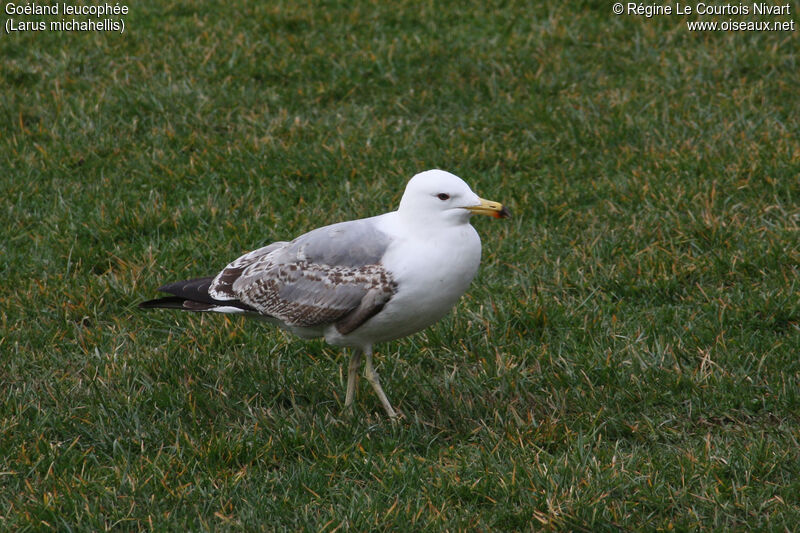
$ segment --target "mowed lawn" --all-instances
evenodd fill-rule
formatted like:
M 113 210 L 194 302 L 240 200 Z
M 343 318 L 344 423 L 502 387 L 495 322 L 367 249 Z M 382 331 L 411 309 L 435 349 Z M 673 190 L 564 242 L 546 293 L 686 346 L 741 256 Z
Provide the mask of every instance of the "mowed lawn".
M 688 32 L 683 18 L 615 16 L 609 2 L 412 3 L 408 2 L 170 2 L 130 2 L 124 33 L 30 32 L 0 37 L 0 530 L 256 530 L 363 531 L 748 529 L 795 530 L 800 522 L 800 41 L 796 32 Z M 326 224 L 396 209 L 407 178 L 430 167 L 461 175 L 482 197 L 506 203 L 516 215 L 511 221 L 473 220 L 484 244 L 480 273 L 454 312 L 432 328 L 408 338 L 376 347 L 383 387 L 404 418 L 391 423 L 364 379 L 351 417 L 343 412 L 347 353 L 318 341 L 301 341 L 255 320 L 136 309 L 162 283 L 213 273 L 241 253 Z

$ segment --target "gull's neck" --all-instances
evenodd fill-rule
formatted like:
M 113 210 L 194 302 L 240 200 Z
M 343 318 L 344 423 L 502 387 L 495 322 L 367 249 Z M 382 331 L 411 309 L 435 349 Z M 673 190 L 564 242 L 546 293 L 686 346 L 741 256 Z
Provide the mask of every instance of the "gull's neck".
M 430 232 L 442 231 L 469 225 L 470 213 L 465 210 L 446 212 L 440 211 L 434 212 L 409 209 L 399 209 L 397 212 L 399 218 L 404 226 L 411 228 L 417 231 Z

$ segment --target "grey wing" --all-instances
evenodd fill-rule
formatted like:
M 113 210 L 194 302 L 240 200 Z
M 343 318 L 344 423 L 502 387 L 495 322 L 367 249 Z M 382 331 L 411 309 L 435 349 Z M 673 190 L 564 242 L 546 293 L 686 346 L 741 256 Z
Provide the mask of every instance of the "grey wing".
M 217 276 L 212 284 L 210 293 L 217 299 L 237 299 L 256 309 L 259 313 L 277 318 L 289 326 L 316 326 L 337 323 L 342 333 L 349 333 L 380 310 L 396 291 L 396 284 L 380 262 L 390 242 L 389 237 L 377 229 L 370 218 L 323 227 L 306 234 L 288 243 L 276 243 L 241 257 L 232 263 Z
M 239 298 L 233 290 L 233 284 L 242 274 L 245 270 L 266 261 L 271 252 L 284 246 L 289 243 L 279 241 L 250 252 L 238 258 L 223 269 L 213 280 L 208 290 L 210 297 L 220 300 L 234 300 Z
M 334 224 L 313 230 L 288 243 L 284 250 L 289 258 L 305 259 L 311 263 L 334 266 L 359 267 L 374 264 L 378 264 L 385 253 L 391 241 L 388 235 L 378 229 L 375 222 L 378 217 L 368 218 Z

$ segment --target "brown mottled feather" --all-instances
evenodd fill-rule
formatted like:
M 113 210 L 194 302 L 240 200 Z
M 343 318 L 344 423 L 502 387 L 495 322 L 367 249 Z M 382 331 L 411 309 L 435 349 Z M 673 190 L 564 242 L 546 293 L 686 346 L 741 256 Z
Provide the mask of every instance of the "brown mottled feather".
M 396 284 L 389 273 L 379 262 L 388 245 L 388 237 L 363 219 L 320 228 L 287 243 L 281 242 L 256 250 L 237 259 L 220 272 L 210 285 L 209 293 L 215 301 L 237 300 L 261 314 L 276 318 L 289 326 L 309 327 L 332 324 L 344 319 L 344 330 L 351 332 L 379 311 L 396 291 Z

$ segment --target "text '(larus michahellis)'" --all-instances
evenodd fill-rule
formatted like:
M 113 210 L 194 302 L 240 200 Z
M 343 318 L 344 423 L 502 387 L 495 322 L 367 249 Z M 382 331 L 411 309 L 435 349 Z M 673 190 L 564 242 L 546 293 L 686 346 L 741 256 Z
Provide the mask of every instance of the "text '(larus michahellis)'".
M 303 338 L 323 337 L 329 344 L 353 348 L 348 370 L 345 408 L 352 407 L 362 354 L 366 356 L 365 374 L 389 417 L 397 416 L 381 386 L 373 364 L 373 345 L 413 334 L 437 322 L 451 309 L 468 287 L 478 269 L 481 253 L 480 237 L 470 223 L 471 214 L 479 214 L 508 219 L 510 212 L 499 203 L 479 198 L 460 177 L 441 170 L 430 170 L 414 176 L 408 183 L 397 210 L 373 217 L 339 223 L 315 229 L 289 242 L 276 242 L 239 257 L 215 276 L 186 280 L 162 286 L 158 290 L 172 295 L 140 303 L 140 308 L 168 308 L 202 312 L 238 313 L 260 317 Z

